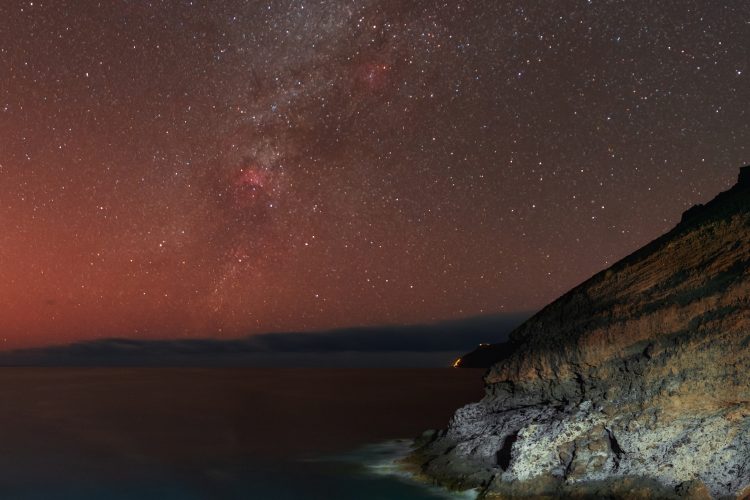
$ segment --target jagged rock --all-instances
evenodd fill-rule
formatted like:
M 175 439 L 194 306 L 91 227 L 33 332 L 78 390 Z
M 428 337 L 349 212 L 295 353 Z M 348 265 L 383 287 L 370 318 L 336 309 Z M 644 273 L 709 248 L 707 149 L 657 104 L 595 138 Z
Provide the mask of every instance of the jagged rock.
M 750 167 L 743 167 L 737 185 L 705 205 L 690 209 L 676 228 L 562 296 L 511 333 L 512 350 L 497 349 L 503 356 L 486 372 L 486 398 L 458 410 L 447 428 L 414 454 L 424 475 L 453 488 L 479 487 L 487 498 L 538 495 L 582 497 L 642 498 L 737 498 L 750 492 Z

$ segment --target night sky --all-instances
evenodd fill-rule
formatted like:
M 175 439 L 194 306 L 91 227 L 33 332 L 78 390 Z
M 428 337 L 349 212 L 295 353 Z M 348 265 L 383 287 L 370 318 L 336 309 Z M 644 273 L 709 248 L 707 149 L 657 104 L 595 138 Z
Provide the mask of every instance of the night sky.
M 533 310 L 672 227 L 685 209 L 731 186 L 741 165 L 750 163 L 750 3 L 745 0 L 657 1 L 401 1 L 391 0 L 177 1 L 7 0 L 0 6 L 0 336 L 6 348 L 115 336 L 139 338 L 194 337 L 228 338 L 249 333 L 436 321 L 485 314 Z

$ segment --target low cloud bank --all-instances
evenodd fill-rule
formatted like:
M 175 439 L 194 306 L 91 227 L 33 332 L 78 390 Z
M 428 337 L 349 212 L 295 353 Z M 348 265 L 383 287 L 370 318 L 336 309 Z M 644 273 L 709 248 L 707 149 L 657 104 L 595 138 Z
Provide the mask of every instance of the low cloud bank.
M 164 340 L 106 339 L 80 342 L 64 345 L 19 350 L 0 353 L 0 365 L 9 366 L 261 366 L 445 366 L 456 356 L 471 350 L 481 343 L 495 343 L 507 340 L 508 334 L 531 315 L 519 313 L 476 317 L 432 324 L 395 326 L 349 328 L 317 332 L 293 332 L 260 334 L 232 340 L 198 339 Z

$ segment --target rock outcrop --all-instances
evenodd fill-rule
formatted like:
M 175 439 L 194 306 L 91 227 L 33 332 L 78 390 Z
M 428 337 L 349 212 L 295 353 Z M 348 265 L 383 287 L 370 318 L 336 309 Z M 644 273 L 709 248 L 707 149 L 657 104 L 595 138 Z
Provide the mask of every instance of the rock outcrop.
M 750 167 L 743 167 L 737 184 L 705 205 L 688 210 L 676 228 L 565 294 L 515 330 L 499 361 L 485 374 L 486 397 L 457 411 L 446 430 L 427 437 L 412 458 L 426 477 L 455 489 L 480 488 L 484 497 L 556 496 L 627 498 L 637 497 L 744 498 L 750 494 Z

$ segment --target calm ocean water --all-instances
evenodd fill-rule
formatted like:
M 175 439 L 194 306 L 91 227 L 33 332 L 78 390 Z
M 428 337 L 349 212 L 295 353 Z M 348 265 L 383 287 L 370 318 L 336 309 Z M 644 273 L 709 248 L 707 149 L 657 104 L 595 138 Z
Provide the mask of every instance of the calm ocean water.
M 232 464 L 216 464 L 203 470 L 179 473 L 167 470 L 130 470 L 120 479 L 95 477 L 73 478 L 10 484 L 6 483 L 0 492 L 1 498 L 52 500 L 123 499 L 183 499 L 194 500 L 211 498 L 246 499 L 345 499 L 382 500 L 475 499 L 475 492 L 453 493 L 415 481 L 397 467 L 395 461 L 407 451 L 409 441 L 393 441 L 366 446 L 348 454 L 295 461 L 248 462 Z
M 472 498 L 471 494 L 455 495 L 417 483 L 394 466 L 394 461 L 408 452 L 409 439 L 426 429 L 444 427 L 456 407 L 482 397 L 481 371 L 442 369 L 63 369 L 5 368 L 0 369 L 0 389 L 7 399 L 0 411 L 0 498 L 19 499 L 396 499 Z

